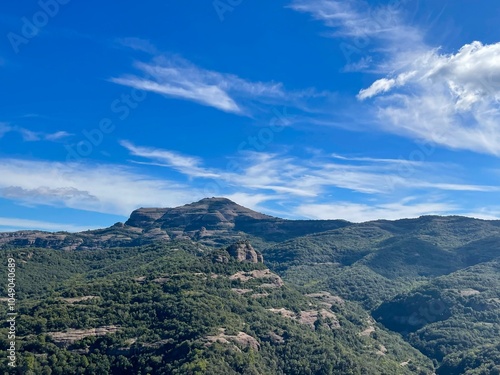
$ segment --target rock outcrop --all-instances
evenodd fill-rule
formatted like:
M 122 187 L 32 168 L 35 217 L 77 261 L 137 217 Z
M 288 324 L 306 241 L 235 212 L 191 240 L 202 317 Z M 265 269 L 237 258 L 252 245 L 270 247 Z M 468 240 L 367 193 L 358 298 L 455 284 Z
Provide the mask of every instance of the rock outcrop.
M 246 282 L 257 279 L 258 280 L 266 281 L 266 283 L 260 285 L 260 287 L 269 288 L 278 288 L 283 286 L 284 284 L 283 280 L 276 274 L 272 272 L 268 269 L 262 270 L 256 270 L 245 272 L 246 271 L 241 271 L 234 274 L 229 277 L 230 280 L 238 280 L 242 282 Z
M 108 334 L 115 333 L 121 328 L 118 326 L 112 325 L 110 326 L 105 326 L 96 328 L 86 329 L 69 329 L 64 332 L 47 332 L 47 335 L 51 337 L 56 343 L 64 345 L 68 345 L 73 343 L 84 338 L 92 336 L 104 336 Z
M 240 241 L 230 246 L 226 250 L 230 256 L 236 258 L 236 260 L 240 262 L 257 263 L 263 263 L 263 257 L 261 253 L 256 251 L 248 241 Z
M 126 225 L 130 226 L 143 228 L 144 227 L 150 225 L 165 215 L 168 210 L 167 208 L 141 208 L 132 212 L 129 219 L 126 223 Z
M 212 343 L 217 342 L 224 344 L 234 343 L 243 348 L 249 348 L 259 352 L 260 348 L 260 343 L 253 337 L 244 332 L 240 332 L 236 335 L 229 335 L 225 334 L 225 329 L 221 328 L 218 335 L 214 336 L 207 336 L 206 339 L 207 341 L 206 346 L 210 346 Z

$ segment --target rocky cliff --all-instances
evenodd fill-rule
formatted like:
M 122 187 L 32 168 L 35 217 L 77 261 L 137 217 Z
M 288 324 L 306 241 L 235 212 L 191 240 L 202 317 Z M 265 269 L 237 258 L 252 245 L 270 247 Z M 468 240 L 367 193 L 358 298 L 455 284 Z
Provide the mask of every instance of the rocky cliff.
M 259 263 L 263 263 L 263 257 L 261 253 L 256 251 L 248 241 L 240 241 L 230 246 L 226 249 L 230 256 L 234 257 L 240 262 Z

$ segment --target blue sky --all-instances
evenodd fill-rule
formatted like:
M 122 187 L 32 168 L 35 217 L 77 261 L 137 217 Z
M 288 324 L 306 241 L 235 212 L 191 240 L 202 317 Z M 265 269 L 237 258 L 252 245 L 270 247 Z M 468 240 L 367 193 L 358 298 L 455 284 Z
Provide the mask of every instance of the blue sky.
M 495 2 L 404 0 L 376 1 L 295 0 L 279 1 L 200 0 L 132 2 L 110 2 L 62 0 L 6 2 L 0 15 L 0 230 L 35 229 L 72 231 L 109 226 L 125 219 L 137 207 L 174 207 L 209 196 L 224 196 L 253 209 L 284 218 L 340 218 L 355 221 L 409 217 L 431 214 L 457 214 L 490 219 L 500 217 L 500 104 L 500 4 Z

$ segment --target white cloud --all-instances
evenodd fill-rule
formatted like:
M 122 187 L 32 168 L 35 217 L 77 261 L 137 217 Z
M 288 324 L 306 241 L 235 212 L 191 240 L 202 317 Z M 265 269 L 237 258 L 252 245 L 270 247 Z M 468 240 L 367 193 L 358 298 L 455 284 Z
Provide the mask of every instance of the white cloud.
M 292 2 L 291 8 L 297 11 L 309 13 L 316 19 L 323 21 L 327 26 L 336 29 L 333 36 L 354 37 L 363 37 L 370 36 L 382 39 L 392 40 L 395 38 L 403 39 L 410 36 L 410 39 L 419 38 L 419 35 L 412 32 L 413 28 L 403 25 L 401 21 L 400 2 L 393 2 L 385 6 L 371 7 L 364 1 L 354 0 L 341 1 L 335 0 L 296 0 Z
M 469 184 L 457 180 L 446 172 L 454 167 L 448 164 L 430 163 L 393 159 L 359 158 L 347 157 L 335 154 L 331 157 L 323 157 L 319 155 L 309 160 L 303 160 L 293 157 L 261 152 L 243 152 L 240 157 L 231 159 L 231 170 L 204 167 L 201 159 L 195 157 L 182 155 L 172 151 L 146 147 L 139 147 L 127 142 L 121 142 L 133 155 L 152 160 L 150 164 L 175 170 L 190 178 L 213 179 L 217 184 L 229 189 L 245 189 L 252 192 L 267 191 L 277 195 L 302 198 L 309 197 L 318 197 L 330 188 L 343 189 L 360 193 L 386 195 L 401 191 L 428 190 L 492 192 L 499 191 L 500 187 Z M 335 163 L 332 159 L 342 160 L 344 163 Z
M 81 226 L 64 223 L 57 223 L 23 219 L 15 218 L 4 217 L 0 217 L 0 227 L 1 231 L 9 231 L 30 230 L 53 231 L 79 232 L 91 229 L 97 229 L 99 228 L 85 226 Z
M 164 164 L 156 164 L 159 166 L 169 167 L 191 177 L 217 178 L 221 176 L 204 168 L 200 167 L 201 161 L 199 158 L 181 155 L 178 153 L 171 151 L 160 149 L 144 147 L 138 147 L 127 141 L 121 141 L 120 144 L 128 150 L 132 155 L 155 160 Z
M 20 200 L 24 202 L 36 204 L 42 202 L 45 204 L 58 204 L 63 201 L 68 203 L 73 202 L 89 201 L 98 202 L 97 197 L 93 196 L 87 191 L 79 190 L 73 187 L 65 187 L 51 188 L 46 186 L 42 186 L 32 189 L 28 189 L 17 186 L 7 186 L 9 187 L 0 188 L 0 196 L 7 199 Z
M 424 140 L 453 149 L 466 150 L 500 156 L 500 43 L 486 45 L 476 41 L 465 45 L 455 53 L 447 54 L 441 53 L 440 49 L 426 44 L 424 29 L 408 24 L 408 8 L 410 2 L 396 1 L 384 6 L 373 7 L 361 0 L 293 0 L 291 7 L 295 10 L 308 13 L 334 30 L 330 36 L 347 39 L 351 50 L 363 60 L 350 63 L 366 66 L 366 62 L 371 62 L 372 72 L 383 75 L 368 87 L 360 90 L 357 98 L 362 101 L 373 99 L 363 111 L 368 113 L 372 123 L 386 131 L 420 140 Z M 428 22 L 436 15 L 428 14 Z M 442 12 L 438 12 L 436 18 L 440 17 Z
M 348 202 L 339 202 L 332 204 L 308 204 L 300 205 L 295 211 L 296 214 L 311 219 L 342 219 L 354 222 L 362 222 L 381 219 L 395 220 L 403 218 L 412 218 L 424 215 L 444 215 L 456 212 L 458 208 L 456 205 L 444 203 L 436 203 L 430 202 L 409 204 L 407 200 L 398 202 L 381 204 L 363 204 Z
M 381 54 L 386 56 L 395 54 L 404 55 L 409 62 L 415 52 L 421 50 L 424 45 L 423 40 L 423 33 L 417 28 L 406 23 L 408 10 L 404 7 L 411 3 L 404 1 L 389 2 L 387 5 L 371 6 L 367 1 L 357 0 L 293 0 L 290 6 L 294 10 L 310 14 L 313 18 L 322 22 L 334 31 L 328 36 L 346 39 L 347 43 L 341 43 L 340 48 L 344 53 L 347 60 L 346 71 L 378 69 L 388 63 L 387 58 L 379 58 Z M 358 61 L 351 61 L 351 55 L 357 56 Z
M 436 50 L 423 54 L 394 79 L 383 78 L 375 82 L 367 89 L 360 91 L 359 99 L 367 99 L 374 96 L 378 109 L 379 124 L 389 131 L 408 136 L 433 142 L 454 149 L 462 149 L 500 156 L 500 44 L 484 45 L 478 41 L 464 46 L 455 54 L 445 55 Z M 401 84 L 387 84 L 397 81 Z
M 132 75 L 112 78 L 111 81 L 115 83 L 161 94 L 169 97 L 193 101 L 203 105 L 213 107 L 225 112 L 240 114 L 246 114 L 245 103 L 258 102 L 270 104 L 289 101 L 298 97 L 311 94 L 311 92 L 295 93 L 286 93 L 281 83 L 250 82 L 235 75 L 206 70 L 180 58 L 172 58 L 158 57 L 151 63 L 136 62 L 135 66 L 142 72 L 144 76 Z
M 496 192 L 500 191 L 500 186 L 475 185 L 467 184 L 438 183 L 427 182 L 425 181 L 415 182 L 415 187 L 437 189 L 441 190 L 456 191 L 483 192 Z
M 125 38 L 119 38 L 114 41 L 121 46 L 133 49 L 133 50 L 140 51 L 153 55 L 158 53 L 157 49 L 149 40 L 133 37 L 129 37 Z
M 45 139 L 49 141 L 56 141 L 61 139 L 66 138 L 73 135 L 65 131 L 58 131 L 58 132 L 46 134 L 44 136 Z
M 369 88 L 361 90 L 358 95 L 358 98 L 362 100 L 372 97 L 385 92 L 389 91 L 395 87 L 403 86 L 406 82 L 416 75 L 417 72 L 412 71 L 406 73 L 400 74 L 397 78 L 393 79 L 382 78 L 373 83 Z
M 133 210 L 141 206 L 158 207 L 168 207 L 177 206 L 203 197 L 191 188 L 174 182 L 137 173 L 127 167 L 115 165 L 98 165 L 70 164 L 12 159 L 1 159 L 0 164 L 0 196 L 16 200 L 22 203 L 44 205 L 53 205 L 83 210 L 127 216 Z
M 227 112 L 239 113 L 243 111 L 230 96 L 225 91 L 214 85 L 207 85 L 203 83 L 190 81 L 180 72 L 174 72 L 173 73 L 183 78 L 173 84 L 167 81 L 173 77 L 166 78 L 163 82 L 156 82 L 141 78 L 131 76 L 111 79 L 115 83 L 132 87 L 140 90 L 153 92 L 176 98 L 189 100 Z
M 358 93 L 358 98 L 363 100 L 364 99 L 369 98 L 380 93 L 382 93 L 388 91 L 392 88 L 393 88 L 396 83 L 396 79 L 387 79 L 383 78 L 378 80 L 374 83 L 367 89 L 361 90 L 359 94 Z
M 261 212 L 267 210 L 260 204 L 269 201 L 279 199 L 279 196 L 270 195 L 268 194 L 252 194 L 244 193 L 238 192 L 240 193 L 226 194 L 225 197 L 245 207 L 252 209 L 256 211 Z
M 189 185 L 138 172 L 134 168 L 111 164 L 99 165 L 48 162 L 12 159 L 0 159 L 0 197 L 30 206 L 47 205 L 126 216 L 137 207 L 175 207 L 209 196 L 225 196 L 239 203 L 259 211 L 272 214 L 277 207 L 287 207 L 281 210 L 288 217 L 298 216 L 341 218 L 357 221 L 380 218 L 398 218 L 428 214 L 450 213 L 459 210 L 456 205 L 438 202 L 436 197 L 429 203 L 403 199 L 418 192 L 425 196 L 435 195 L 437 191 L 457 191 L 490 194 L 499 190 L 498 186 L 484 186 L 471 184 L 448 175 L 453 170 L 453 166 L 421 162 L 412 164 L 413 174 L 410 178 L 405 178 L 399 173 L 400 163 L 392 159 L 356 158 L 339 155 L 332 157 L 317 155 L 311 160 L 266 153 L 247 152 L 232 160 L 236 168 L 229 170 L 205 167 L 201 159 L 165 150 L 134 146 L 124 142 L 130 152 L 160 166 L 175 170 L 189 178 Z M 357 203 L 337 201 L 343 190 L 362 194 L 357 196 Z M 460 212 L 480 212 L 469 208 Z M 393 179 L 387 184 L 387 176 Z
M 34 132 L 30 130 L 22 128 L 17 128 L 16 131 L 20 133 L 24 141 L 28 142 L 39 141 L 41 140 L 39 133 Z
M 23 140 L 27 142 L 42 141 L 57 141 L 73 135 L 65 131 L 58 131 L 54 133 L 37 132 L 15 125 L 10 125 L 6 123 L 0 123 L 0 139 L 6 134 L 10 132 L 14 132 L 18 133 L 22 136 Z
M 488 207 L 484 207 L 477 209 L 474 211 L 465 213 L 466 216 L 485 220 L 500 220 L 500 206 L 496 206 L 490 207 L 492 206 Z
M 398 165 L 405 164 L 403 165 L 421 166 L 425 164 L 423 161 L 418 161 L 401 159 L 381 158 L 361 157 L 345 156 L 337 154 L 331 154 L 330 156 L 335 159 L 350 161 L 366 162 L 371 163 L 378 164 L 382 163 L 383 164 L 394 164 Z M 435 164 L 437 163 L 432 163 Z

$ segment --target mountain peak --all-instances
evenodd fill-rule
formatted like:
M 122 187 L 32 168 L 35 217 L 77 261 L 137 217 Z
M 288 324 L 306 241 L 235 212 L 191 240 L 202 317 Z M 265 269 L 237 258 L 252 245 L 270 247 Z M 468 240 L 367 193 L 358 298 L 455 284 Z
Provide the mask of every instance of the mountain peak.
M 130 226 L 142 228 L 156 227 L 167 228 L 171 229 L 176 228 L 183 231 L 198 230 L 202 228 L 206 230 L 227 229 L 234 226 L 236 220 L 263 220 L 275 219 L 270 216 L 256 212 L 240 205 L 226 198 L 220 197 L 213 197 L 211 198 L 205 198 L 199 201 L 173 208 L 141 208 L 133 212 L 126 224 Z
M 233 204 L 237 205 L 238 204 L 228 198 L 222 197 L 212 197 L 208 198 L 204 198 L 197 202 L 194 203 L 218 203 Z
M 253 236 L 275 241 L 279 239 L 289 238 L 321 231 L 334 229 L 350 224 L 343 221 L 296 221 L 286 220 L 263 214 L 242 206 L 225 197 L 210 197 L 175 208 L 142 208 L 133 212 L 125 224 L 133 230 L 138 230 L 144 235 L 155 234 L 174 239 L 190 238 L 208 245 L 224 245 Z
M 227 198 L 221 197 L 213 197 L 209 198 L 204 198 L 198 201 L 175 208 L 176 210 L 187 209 L 196 207 L 209 210 L 216 209 L 231 209 L 236 210 L 241 213 L 244 212 L 248 213 L 252 212 L 260 216 L 269 218 L 270 216 L 259 213 L 243 206 Z

